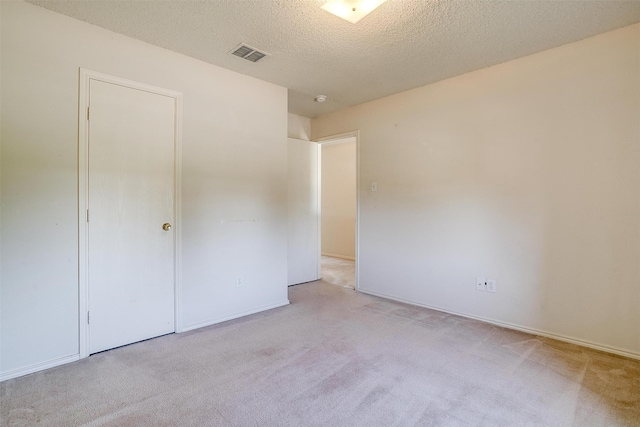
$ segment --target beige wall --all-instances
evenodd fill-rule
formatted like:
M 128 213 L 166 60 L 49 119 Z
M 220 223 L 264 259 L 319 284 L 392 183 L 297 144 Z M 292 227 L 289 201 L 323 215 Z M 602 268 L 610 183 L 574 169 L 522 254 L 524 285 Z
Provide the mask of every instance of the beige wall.
M 291 113 L 288 113 L 288 128 L 287 130 L 289 138 L 294 138 L 303 140 L 307 140 L 307 141 L 311 139 L 311 120 L 309 118 Z
M 0 376 L 6 378 L 68 361 L 78 355 L 78 198 L 77 194 L 78 106 L 78 67 L 182 92 L 184 96 L 183 136 L 182 223 L 183 253 L 182 324 L 187 329 L 287 303 L 287 230 L 286 173 L 287 93 L 286 89 L 158 48 L 26 3 L 2 1 L 1 6 L 2 99 L 1 118 L 1 239 Z M 235 275 L 243 275 L 243 287 L 235 287 Z
M 326 143 L 321 145 L 321 249 L 323 255 L 334 256 L 350 259 L 355 259 L 355 230 L 356 208 L 356 148 L 355 137 L 344 142 L 334 143 Z
M 369 292 L 561 336 L 640 356 L 640 25 L 636 25 L 320 117 L 312 121 L 313 138 L 360 129 L 360 237 L 359 248 L 360 288 Z M 497 293 L 478 292 L 474 288 L 476 276 L 497 279 Z M 370 182 L 378 181 L 378 192 L 370 192 Z

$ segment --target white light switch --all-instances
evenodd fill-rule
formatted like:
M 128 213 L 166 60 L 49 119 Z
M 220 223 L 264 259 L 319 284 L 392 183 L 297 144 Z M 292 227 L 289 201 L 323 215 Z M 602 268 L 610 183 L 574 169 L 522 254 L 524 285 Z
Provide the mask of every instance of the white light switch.
M 377 182 L 372 182 L 371 185 L 371 191 L 373 192 L 377 192 Z

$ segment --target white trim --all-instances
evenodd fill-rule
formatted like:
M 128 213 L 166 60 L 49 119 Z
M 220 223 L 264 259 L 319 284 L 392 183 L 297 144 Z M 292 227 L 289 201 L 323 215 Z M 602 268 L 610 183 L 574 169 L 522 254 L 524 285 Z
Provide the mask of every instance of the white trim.
M 182 171 L 182 94 L 179 92 L 128 80 L 80 68 L 79 73 L 78 134 L 78 275 L 79 303 L 78 301 L 79 343 L 79 358 L 89 357 L 89 333 L 86 317 L 89 306 L 88 283 L 88 224 L 86 220 L 86 214 L 88 207 L 88 140 L 87 109 L 90 103 L 89 83 L 91 79 L 165 96 L 175 99 L 174 172 L 174 285 L 174 327 L 176 332 L 182 332 L 182 283 L 181 279 L 182 253 L 182 225 L 181 208 L 182 202 L 181 193 Z
M 186 332 L 192 330 L 212 325 L 246 316 L 268 310 L 288 305 L 291 303 L 287 298 L 286 300 L 279 302 L 262 306 L 220 317 L 208 320 L 187 325 L 182 328 L 182 332 Z
M 314 141 L 321 145 L 328 145 L 336 143 L 342 143 L 346 139 L 355 138 L 356 150 L 356 216 L 355 239 L 355 290 L 359 290 L 359 251 L 360 221 L 360 130 L 355 130 L 318 138 Z M 318 156 L 319 160 L 318 169 L 319 179 L 318 204 L 319 208 L 318 225 L 319 256 L 322 256 L 321 245 L 321 149 Z M 320 266 L 320 259 L 318 276 L 321 277 Z M 340 257 L 341 256 L 329 255 L 330 256 Z
M 317 155 L 317 202 L 318 213 L 317 218 L 317 251 L 318 255 L 317 264 L 317 280 L 322 280 L 322 266 L 321 262 L 322 250 L 322 228 L 321 224 L 322 214 L 322 173 L 321 175 L 322 167 L 322 153 L 321 144 L 317 143 L 318 152 Z
M 321 253 L 322 256 L 324 256 L 342 259 L 348 260 L 355 261 L 356 258 L 355 257 L 342 255 L 330 253 Z
M 27 366 L 4 372 L 0 376 L 0 382 L 19 377 L 54 367 L 78 361 L 80 357 L 78 354 L 71 355 L 62 357 L 43 362 L 41 362 Z
M 634 359 L 640 360 L 640 352 L 635 352 L 611 346 L 600 344 L 590 341 L 576 338 L 528 327 L 478 316 L 466 314 L 422 303 L 393 296 L 378 292 L 360 288 L 359 291 L 363 293 L 391 300 L 434 310 L 459 316 L 480 321 L 498 326 L 531 334 L 545 337 L 602 351 Z
M 328 146 L 331 145 L 336 145 L 338 144 L 352 142 L 353 138 L 355 138 L 355 135 L 351 135 L 346 137 L 337 139 L 328 139 L 324 141 L 315 141 L 320 145 Z
M 346 141 L 339 141 L 354 137 L 358 138 L 359 134 L 359 130 L 355 130 L 353 131 L 349 131 L 318 138 L 314 141 L 320 144 L 323 143 L 331 142 L 335 143 L 344 142 Z
M 182 199 L 182 129 L 183 107 L 183 98 L 182 93 L 176 92 L 175 103 L 176 108 L 175 133 L 174 172 L 174 220 L 176 225 L 174 239 L 174 289 L 175 293 L 174 298 L 174 322 L 175 332 L 179 333 L 183 331 L 182 302 Z
M 359 248 L 360 226 L 360 153 L 360 130 L 355 130 L 356 144 L 356 231 L 355 254 L 355 290 L 359 290 L 359 269 L 360 261 Z
M 79 335 L 78 339 L 79 347 L 78 351 L 80 359 L 89 356 L 88 337 L 88 325 L 84 319 L 88 310 L 88 258 L 87 254 L 88 244 L 88 234 L 86 216 L 86 212 L 88 205 L 88 187 L 87 183 L 88 169 L 88 129 L 86 117 L 86 113 L 89 103 L 89 71 L 80 68 L 79 72 L 78 133 L 78 291 L 79 295 L 78 306 Z

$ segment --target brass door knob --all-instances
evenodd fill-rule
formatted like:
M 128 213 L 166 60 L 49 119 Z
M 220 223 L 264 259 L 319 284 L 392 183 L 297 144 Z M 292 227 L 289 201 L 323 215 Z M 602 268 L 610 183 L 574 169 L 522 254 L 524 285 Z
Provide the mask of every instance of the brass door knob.
M 168 231 L 171 230 L 171 226 L 172 227 L 170 223 L 164 223 L 162 227 L 162 228 L 164 231 Z

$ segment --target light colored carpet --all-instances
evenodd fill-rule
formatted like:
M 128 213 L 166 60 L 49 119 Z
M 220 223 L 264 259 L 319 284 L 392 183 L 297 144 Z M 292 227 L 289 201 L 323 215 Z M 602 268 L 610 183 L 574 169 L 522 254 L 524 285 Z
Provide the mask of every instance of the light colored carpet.
M 355 261 L 347 260 L 333 257 L 323 256 L 321 258 L 321 276 L 323 281 L 333 284 L 352 289 L 355 289 Z
M 91 356 L 78 362 L 0 383 L 0 417 L 2 425 L 93 426 L 545 426 L 640 426 L 640 362 L 488 325 L 480 322 L 376 298 L 320 281 L 288 288 L 292 305 L 182 334 L 174 334 Z

